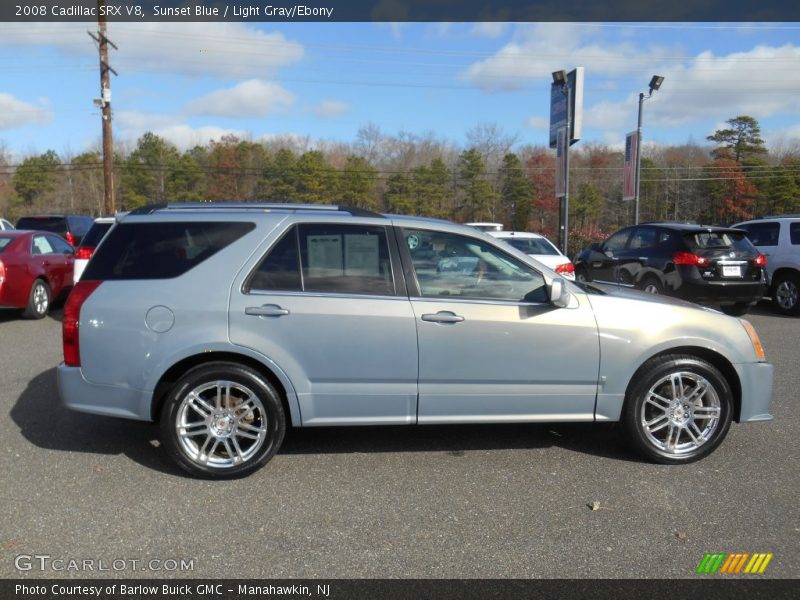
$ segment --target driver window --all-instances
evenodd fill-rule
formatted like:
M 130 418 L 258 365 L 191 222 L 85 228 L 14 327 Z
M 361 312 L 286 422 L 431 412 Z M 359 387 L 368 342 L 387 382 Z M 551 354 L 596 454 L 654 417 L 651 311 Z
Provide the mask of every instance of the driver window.
M 500 250 L 478 239 L 450 233 L 408 229 L 403 232 L 411 257 L 422 297 L 454 297 L 468 299 L 493 300 L 520 302 L 548 302 L 548 294 L 543 276 L 532 268 L 507 255 Z

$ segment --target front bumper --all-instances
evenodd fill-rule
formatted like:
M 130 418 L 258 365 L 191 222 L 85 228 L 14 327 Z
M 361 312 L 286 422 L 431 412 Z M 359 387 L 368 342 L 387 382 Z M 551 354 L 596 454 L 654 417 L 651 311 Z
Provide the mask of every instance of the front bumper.
M 742 391 L 741 408 L 738 421 L 741 423 L 773 420 L 773 416 L 769 412 L 769 406 L 771 402 L 773 393 L 773 365 L 769 363 L 748 363 L 734 365 L 740 380 Z
M 83 376 L 80 367 L 68 367 L 62 362 L 57 369 L 57 376 L 59 395 L 62 401 L 67 408 L 81 412 L 139 420 L 151 421 L 150 405 L 153 393 L 119 386 L 101 385 L 87 381 Z

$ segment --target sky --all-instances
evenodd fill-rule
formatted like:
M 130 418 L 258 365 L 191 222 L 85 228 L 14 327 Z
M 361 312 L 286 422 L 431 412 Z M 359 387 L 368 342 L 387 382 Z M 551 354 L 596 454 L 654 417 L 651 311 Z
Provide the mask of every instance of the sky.
M 625 134 L 636 128 L 638 97 L 655 73 L 665 77 L 662 88 L 643 104 L 644 140 L 652 144 L 707 143 L 704 138 L 739 114 L 757 118 L 769 148 L 778 149 L 800 145 L 800 23 L 675 24 L 547 23 L 237 23 L 109 23 L 108 36 L 119 48 L 110 52 L 110 63 L 118 73 L 111 81 L 115 143 L 131 148 L 140 135 L 151 130 L 184 150 L 228 134 L 255 141 L 288 135 L 332 142 L 354 142 L 359 129 L 371 123 L 385 134 L 429 134 L 460 147 L 466 146 L 468 132 L 480 124 L 493 124 L 522 144 L 548 145 L 550 72 L 585 67 L 582 144 L 624 145 Z M 52 150 L 66 156 L 100 148 L 101 124 L 99 111 L 91 101 L 100 95 L 97 47 L 86 31 L 97 27 L 90 23 L 0 23 L 0 149 L 17 158 Z

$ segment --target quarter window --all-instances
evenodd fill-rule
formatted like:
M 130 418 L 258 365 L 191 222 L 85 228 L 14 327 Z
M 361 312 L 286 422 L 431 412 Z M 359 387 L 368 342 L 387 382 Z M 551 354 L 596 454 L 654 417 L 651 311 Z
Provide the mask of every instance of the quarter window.
M 49 254 L 53 253 L 53 248 L 48 239 L 44 236 L 35 236 L 32 241 L 32 254 L 37 255 Z
M 547 302 L 548 296 L 544 278 L 540 273 L 481 240 L 454 234 L 409 229 L 404 231 L 404 237 L 410 253 L 421 295 L 425 297 L 452 297 L 470 299 L 522 302 Z

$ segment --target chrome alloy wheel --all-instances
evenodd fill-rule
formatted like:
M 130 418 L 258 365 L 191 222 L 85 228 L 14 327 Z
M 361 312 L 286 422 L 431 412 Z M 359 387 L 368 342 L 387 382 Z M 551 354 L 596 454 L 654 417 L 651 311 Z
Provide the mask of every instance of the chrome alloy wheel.
M 198 386 L 186 394 L 178 409 L 175 427 L 180 446 L 188 458 L 200 466 L 223 469 L 238 466 L 253 458 L 264 444 L 268 432 L 266 411 L 259 397 L 250 388 L 232 381 L 220 380 Z
M 651 282 L 644 286 L 643 291 L 650 294 L 658 295 L 660 292 L 659 287 L 655 284 Z
M 719 396 L 713 385 L 704 377 L 696 373 L 684 371 L 671 373 L 657 381 L 648 391 L 640 411 L 641 425 L 649 442 L 661 451 L 678 456 L 693 452 L 712 438 L 720 423 L 721 405 Z
M 49 299 L 47 291 L 44 284 L 39 280 L 35 285 L 33 293 L 33 307 L 37 315 L 44 315 L 47 311 L 49 303 Z
M 789 279 L 785 279 L 779 283 L 775 290 L 776 301 L 780 307 L 786 310 L 790 310 L 794 308 L 798 301 L 798 289 L 794 282 Z

